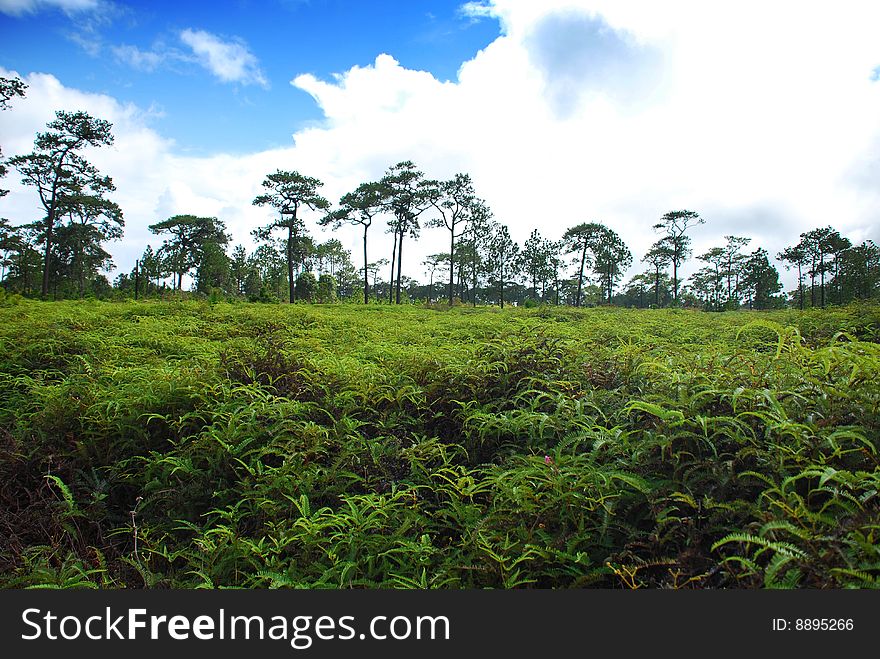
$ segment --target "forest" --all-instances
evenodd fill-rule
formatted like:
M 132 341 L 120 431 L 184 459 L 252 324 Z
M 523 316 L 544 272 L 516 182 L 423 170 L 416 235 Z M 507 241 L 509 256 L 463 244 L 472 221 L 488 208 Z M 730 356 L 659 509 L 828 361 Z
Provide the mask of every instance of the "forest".
M 640 260 L 645 271 L 624 280 L 635 259 L 624 238 L 601 221 L 578 223 L 551 237 L 535 230 L 520 246 L 464 174 L 432 180 L 409 160 L 391 165 L 379 180 L 361 183 L 333 204 L 320 194 L 322 181 L 293 170 L 268 173 L 252 202 L 274 218 L 253 231 L 255 249 L 232 244 L 223 219 L 183 213 L 156 221 L 134 268 L 111 279 L 111 246 L 126 228 L 113 181 L 82 154 L 113 143 L 112 125 L 82 112 L 58 111 L 30 152 L 3 160 L 1 175 L 16 171 L 39 204 L 41 219 L 0 224 L 0 587 L 7 588 L 811 588 L 876 588 L 880 582 L 880 457 L 880 249 L 871 241 L 854 244 L 829 225 L 804 232 L 773 257 L 745 236 L 727 235 L 703 254 L 693 255 L 691 230 L 708 221 L 694 210 L 672 210 L 645 224 L 657 240 Z M 403 273 L 403 253 L 428 234 L 449 248 L 425 258 L 418 280 Z M 317 241 L 308 226 L 362 231 L 361 268 L 339 240 Z M 20 80 L 2 79 L 2 110 L 27 92 Z M 370 249 L 377 230 L 391 234 L 392 251 L 377 259 Z M 797 277 L 793 290 L 784 290 L 775 261 Z M 684 280 L 681 267 L 693 257 L 704 265 Z
M 683 281 L 679 269 L 692 255 L 690 229 L 706 222 L 695 210 L 672 210 L 646 225 L 658 238 L 640 259 L 645 270 L 624 281 L 634 257 L 624 238 L 601 221 L 578 223 L 556 236 L 543 236 L 537 228 L 519 245 L 476 191 L 470 175 L 460 172 L 448 180 L 429 179 L 411 160 L 393 164 L 379 180 L 365 182 L 343 195 L 335 207 L 320 194 L 321 181 L 296 171 L 269 172 L 252 204 L 272 210 L 274 220 L 251 231 L 256 247 L 233 246 L 223 219 L 183 213 L 158 221 L 148 227 L 161 243 L 146 246 L 131 272 L 118 274 L 111 284 L 106 274 L 115 267 L 107 245 L 124 237 L 124 213 L 112 199 L 113 179 L 97 170 L 81 152 L 113 144 L 112 125 L 82 112 L 58 111 L 46 132 L 37 134 L 32 153 L 10 157 L 0 175 L 13 168 L 34 192 L 45 215 L 41 219 L 16 223 L 0 218 L 0 278 L 5 293 L 46 299 L 167 297 L 192 282 L 192 293 L 218 300 L 333 302 L 337 300 L 464 304 L 596 306 L 602 304 L 636 308 L 693 307 L 711 311 L 825 306 L 880 296 L 880 247 L 868 240 L 856 245 L 829 225 L 805 232 L 774 257 L 761 247 L 751 250 L 751 237 L 728 235 L 696 258 L 704 265 Z M 429 255 L 421 264 L 422 272 L 403 273 L 403 246 L 429 230 L 444 231 L 449 250 Z M 354 266 L 351 253 L 336 238 L 320 242 L 309 231 L 307 220 L 321 227 L 355 226 L 363 235 L 362 267 Z M 392 253 L 370 261 L 370 228 L 392 234 Z M 27 90 L 18 79 L 0 79 L 0 106 L 4 109 Z M 785 292 L 775 260 L 797 273 L 795 288 Z

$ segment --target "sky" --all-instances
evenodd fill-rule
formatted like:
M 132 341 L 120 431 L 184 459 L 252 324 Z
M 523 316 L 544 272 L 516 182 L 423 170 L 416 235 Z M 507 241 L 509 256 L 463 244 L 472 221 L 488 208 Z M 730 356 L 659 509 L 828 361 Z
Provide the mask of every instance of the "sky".
M 177 214 L 215 216 L 224 221 L 235 243 L 253 246 L 249 231 L 272 220 L 271 211 L 251 205 L 265 176 L 277 169 L 295 170 L 325 182 L 321 192 L 332 201 L 401 160 L 412 159 L 430 179 L 470 173 L 478 193 L 521 243 L 535 227 L 552 240 L 577 223 L 600 221 L 618 232 L 634 252 L 633 275 L 645 267 L 638 261 L 659 236 L 650 228 L 668 210 L 696 210 L 707 222 L 692 231 L 694 255 L 724 242 L 724 235 L 746 236 L 773 256 L 809 229 L 830 224 L 855 242 L 880 237 L 880 4 L 871 0 L 705 2 L 698 0 L 474 0 L 231 0 L 227 2 L 136 2 L 132 0 L 0 0 L 0 77 L 20 76 L 30 88 L 0 116 L 0 144 L 6 157 L 31 151 L 34 137 L 59 110 L 84 110 L 113 123 L 114 145 L 85 153 L 118 186 L 113 198 L 125 213 L 125 238 L 108 246 L 121 272 L 128 272 L 147 244 L 161 244 L 148 225 Z M 34 190 L 22 187 L 12 171 L 2 183 L 13 191 L 0 201 L 0 215 L 20 224 L 41 218 Z M 448 250 L 448 231 L 423 228 L 422 239 L 405 247 L 404 274 L 426 280 L 421 262 L 428 254 Z M 306 220 L 317 240 L 339 237 L 361 267 L 359 230 L 323 231 L 310 215 Z M 390 257 L 391 241 L 380 225 L 371 230 L 371 260 Z M 682 272 L 691 273 L 701 264 L 693 259 Z M 779 267 L 790 287 L 794 278 Z

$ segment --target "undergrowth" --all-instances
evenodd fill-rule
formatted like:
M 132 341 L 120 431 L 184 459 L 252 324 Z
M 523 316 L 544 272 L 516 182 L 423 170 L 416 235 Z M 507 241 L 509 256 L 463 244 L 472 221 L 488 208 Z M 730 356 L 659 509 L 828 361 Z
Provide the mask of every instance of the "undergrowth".
M 20 301 L 0 309 L 0 583 L 3 587 L 500 588 L 535 587 L 670 588 L 867 588 L 880 581 L 880 457 L 880 355 L 877 307 L 856 306 L 826 311 L 716 314 L 609 309 L 449 310 L 373 307 Z

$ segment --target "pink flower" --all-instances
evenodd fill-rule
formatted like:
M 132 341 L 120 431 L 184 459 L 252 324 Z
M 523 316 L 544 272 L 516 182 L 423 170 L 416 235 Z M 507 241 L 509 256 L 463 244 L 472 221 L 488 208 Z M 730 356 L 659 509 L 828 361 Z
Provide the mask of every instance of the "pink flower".
M 550 465 L 553 464 L 553 460 L 549 455 L 545 455 L 544 457 L 544 461 L 546 465 Z

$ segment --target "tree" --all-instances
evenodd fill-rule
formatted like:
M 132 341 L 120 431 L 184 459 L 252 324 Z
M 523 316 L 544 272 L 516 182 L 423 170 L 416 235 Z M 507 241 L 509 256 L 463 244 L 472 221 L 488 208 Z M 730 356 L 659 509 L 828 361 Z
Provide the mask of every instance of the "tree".
M 544 262 L 543 266 L 539 268 L 539 278 L 541 285 L 541 294 L 540 299 L 545 302 L 547 298 L 547 289 L 550 284 L 554 284 L 558 276 L 557 268 L 562 266 L 561 259 L 559 259 L 560 246 L 559 242 L 554 241 L 547 239 L 543 239 L 539 251 L 544 256 Z M 555 261 L 559 261 L 558 267 Z
M 842 303 L 842 292 L 839 285 L 841 278 L 838 276 L 841 265 L 842 255 L 853 246 L 849 239 L 842 236 L 835 230 L 829 235 L 825 246 L 833 260 L 831 265 L 826 267 L 832 274 L 831 288 L 835 293 L 835 302 L 838 304 Z
M 290 297 L 288 288 L 295 284 L 288 279 L 287 261 L 283 254 L 285 250 L 284 241 L 280 241 L 281 245 L 270 238 L 258 246 L 249 259 L 250 269 L 258 275 L 259 282 L 256 287 L 252 277 L 249 277 L 250 284 L 246 282 L 246 292 L 249 298 L 259 297 L 263 301 L 271 298 L 275 301 Z M 265 296 L 261 290 L 265 288 Z
M 206 245 L 213 243 L 222 247 L 228 243 L 229 237 L 225 232 L 225 226 L 223 222 L 214 217 L 199 217 L 191 215 L 177 215 L 149 226 L 151 232 L 158 235 L 169 234 L 158 251 L 159 255 L 167 261 L 170 271 L 176 275 L 176 290 L 182 290 L 182 277 L 200 264 Z
M 60 210 L 72 197 L 82 194 L 87 190 L 98 196 L 115 189 L 110 178 L 100 176 L 98 170 L 80 155 L 79 151 L 88 146 L 96 147 L 112 145 L 114 140 L 109 122 L 91 117 L 88 113 L 57 111 L 55 120 L 48 124 L 49 131 L 38 134 L 35 140 L 35 149 L 32 153 L 10 159 L 10 164 L 16 168 L 22 176 L 22 184 L 36 188 L 42 206 L 46 213 L 42 237 L 44 248 L 43 278 L 41 293 L 45 298 L 48 292 L 51 254 L 55 229 Z
M 581 306 L 583 298 L 583 284 L 585 268 L 590 267 L 597 276 L 601 285 L 602 297 L 610 303 L 614 287 L 624 271 L 632 262 L 631 252 L 615 231 L 600 223 L 593 222 L 580 224 L 567 230 L 562 237 L 568 252 L 579 254 L 574 261 L 578 267 L 578 290 L 574 306 Z
M 624 292 L 625 304 L 639 308 L 646 308 L 652 304 L 656 307 L 660 306 L 659 300 L 667 301 L 671 285 L 671 280 L 666 273 L 660 273 L 659 282 L 655 271 L 647 271 L 633 276 L 626 285 Z M 662 295 L 658 294 L 662 289 Z
M 14 250 L 14 244 L 15 228 L 11 226 L 8 220 L 4 218 L 0 218 L 0 252 L 2 252 L 2 257 L 0 257 L 0 281 L 8 290 L 8 284 L 7 273 L 13 262 L 9 256 Z
M 330 239 L 322 243 L 315 245 L 313 255 L 319 276 L 329 270 L 330 275 L 336 276 L 338 270 L 346 264 L 350 262 L 350 252 L 344 248 L 341 242 L 336 239 Z
M 391 283 L 395 284 L 394 271 L 395 257 L 397 265 L 396 290 L 396 303 L 401 304 L 401 280 L 403 239 L 408 234 L 414 238 L 418 237 L 420 227 L 418 216 L 431 206 L 422 171 L 417 170 L 413 161 L 402 161 L 391 167 L 381 181 L 386 210 L 392 213 L 390 227 L 395 239 L 391 262 L 392 270 Z
M 574 261 L 575 264 L 579 263 L 577 279 L 577 292 L 575 300 L 575 307 L 581 307 L 584 274 L 585 268 L 588 266 L 587 259 L 593 227 L 598 226 L 596 223 L 583 223 L 567 229 L 562 238 L 567 253 L 571 253 L 580 254 L 580 257 Z
M 307 232 L 302 234 L 295 243 L 295 248 L 293 251 L 293 261 L 296 274 L 301 272 L 313 270 L 318 252 L 318 247 L 313 238 Z
M 454 298 L 457 297 L 461 300 L 465 300 L 468 287 L 466 282 L 468 277 L 468 266 L 472 259 L 472 246 L 465 237 L 465 232 L 459 238 L 456 247 L 455 260 L 455 275 Z
M 0 229 L 0 248 L 4 253 L 4 260 L 7 270 L 4 285 L 7 290 L 11 288 L 25 294 L 31 293 L 36 279 L 36 273 L 42 268 L 42 257 L 36 249 L 39 240 L 40 226 L 26 225 L 11 228 L 5 220 L 0 221 L 6 224 Z
M 644 308 L 647 306 L 646 301 L 646 297 L 653 287 L 654 283 L 653 273 L 648 272 L 634 275 L 625 286 L 624 291 L 624 296 L 627 306 L 634 306 L 638 308 Z
M 350 258 L 350 252 L 344 250 L 341 260 L 336 264 L 334 273 L 331 275 L 334 279 L 336 283 L 336 287 L 337 297 L 341 298 L 352 299 L 362 283 L 360 279 L 361 274 L 359 269 L 355 267 Z
M 472 206 L 470 221 L 462 237 L 462 243 L 459 248 L 460 253 L 463 247 L 465 252 L 469 257 L 469 275 L 471 282 L 472 306 L 476 307 L 477 299 L 477 290 L 480 278 L 484 269 L 484 256 L 488 239 L 491 233 L 492 225 L 491 219 L 493 214 L 491 210 L 484 200 L 475 199 Z
M 169 273 L 166 266 L 166 262 L 159 254 L 155 253 L 150 245 L 148 245 L 139 260 L 141 271 L 143 276 L 147 283 L 146 289 L 149 293 L 151 282 L 157 291 L 160 286 L 160 280 L 165 278 Z
M 562 241 L 547 241 L 546 246 L 548 255 L 548 274 L 552 276 L 554 288 L 554 304 L 559 307 L 560 301 L 560 293 L 561 287 L 560 272 L 564 266 L 564 262 L 562 255 L 564 244 Z
M 317 298 L 320 303 L 331 303 L 337 301 L 337 283 L 335 277 L 329 274 L 321 274 L 317 283 Z
M 632 262 L 632 254 L 626 245 L 616 232 L 606 226 L 599 224 L 594 227 L 589 242 L 589 247 L 593 256 L 592 260 L 593 268 L 606 295 L 606 301 L 610 304 L 612 300 L 614 288 L 622 275 Z
M 451 179 L 443 182 L 435 181 L 428 181 L 425 186 L 427 199 L 440 216 L 428 222 L 428 226 L 445 227 L 450 233 L 449 272 L 448 301 L 451 306 L 453 301 L 454 273 L 456 238 L 456 230 L 463 231 L 470 219 L 470 215 L 476 200 L 475 192 L 469 174 L 458 173 Z
M 17 78 L 6 78 L 0 77 L 0 110 L 5 110 L 9 109 L 9 101 L 15 97 L 24 97 L 27 85 Z M 0 149 L 0 178 L 4 177 L 8 171 L 2 160 L 2 149 Z M 0 198 L 8 194 L 8 190 L 0 189 Z
M 385 210 L 386 190 L 384 186 L 377 182 L 361 183 L 353 192 L 343 195 L 340 199 L 340 209 L 329 214 L 318 222 L 323 226 L 331 223 L 336 230 L 344 223 L 363 226 L 364 292 L 364 304 L 369 303 L 369 288 L 367 247 L 368 231 L 375 216 Z
M 663 233 L 663 240 L 669 253 L 671 263 L 673 267 L 673 302 L 678 305 L 678 288 L 679 284 L 678 269 L 690 253 L 690 239 L 686 234 L 687 230 L 697 225 L 704 224 L 705 220 L 696 212 L 687 210 L 673 211 L 664 214 L 659 223 L 655 224 L 652 228 Z
M 524 272 L 531 283 L 532 295 L 536 301 L 543 297 L 544 290 L 539 297 L 538 288 L 539 281 L 543 284 L 543 288 L 546 289 L 546 282 L 552 274 L 550 266 L 552 243 L 541 236 L 537 229 L 534 229 L 524 244 L 520 253 L 521 265 L 520 269 Z
M 296 298 L 310 303 L 314 302 L 318 292 L 318 283 L 314 275 L 310 272 L 306 271 L 299 274 L 295 282 Z
M 788 247 L 777 255 L 777 259 L 784 262 L 784 265 L 787 270 L 796 266 L 798 273 L 798 289 L 799 309 L 804 310 L 804 279 L 803 268 L 808 262 L 808 258 L 803 246 L 799 245 Z
M 195 279 L 195 286 L 197 291 L 204 294 L 210 294 L 216 291 L 229 292 L 231 262 L 220 243 L 212 240 L 205 243 L 201 251 L 201 256 L 197 265 Z
M 758 249 L 745 259 L 742 270 L 742 287 L 747 297 L 749 308 L 761 310 L 771 308 L 773 304 L 773 296 L 783 288 L 779 280 L 779 274 L 777 270 L 769 261 L 767 252 L 763 249 Z
M 449 262 L 449 253 L 439 253 L 437 254 L 429 255 L 422 263 L 426 268 L 429 274 L 429 286 L 428 303 L 433 302 L 433 287 L 434 275 L 437 270 L 442 268 L 443 265 Z
M 8 78 L 0 77 L 0 110 L 5 110 L 9 109 L 8 102 L 15 97 L 24 97 L 28 85 L 18 78 Z
M 728 255 L 725 249 L 720 247 L 714 247 L 696 258 L 709 264 L 700 270 L 692 276 L 692 288 L 705 303 L 708 308 L 720 311 L 724 308 L 721 299 L 723 288 L 723 282 L 725 274 L 724 267 L 728 259 Z
M 379 277 L 382 268 L 388 265 L 388 259 L 383 258 L 373 262 L 369 263 L 366 269 L 372 283 L 368 284 L 372 290 L 373 295 L 375 298 L 376 302 L 380 302 L 382 298 L 379 288 Z
M 240 295 L 244 294 L 245 283 L 250 270 L 247 252 L 244 246 L 239 244 L 233 249 L 229 265 L 229 273 L 232 281 L 235 294 Z
M 721 288 L 718 274 L 714 268 L 706 266 L 692 274 L 686 287 L 688 295 L 692 296 L 698 300 L 703 308 L 707 310 L 715 309 L 719 308 L 717 302 Z
M 72 270 L 78 284 L 79 297 L 84 296 L 85 278 L 87 271 L 97 275 L 97 266 L 105 267 L 111 264 L 110 256 L 100 247 L 102 242 L 122 239 L 124 223 L 122 210 L 117 204 L 97 195 L 77 195 L 66 199 L 63 211 L 71 218 L 66 232 L 72 251 Z
M 880 289 L 880 247 L 872 241 L 865 241 L 859 245 L 851 247 L 841 252 L 835 261 L 838 265 L 835 272 L 835 286 L 840 293 L 841 300 L 868 299 L 876 297 Z
M 826 303 L 826 294 L 825 277 L 827 272 L 832 272 L 834 257 L 850 246 L 850 241 L 842 236 L 829 225 L 828 227 L 818 228 L 801 234 L 801 241 L 795 248 L 804 253 L 811 266 L 809 272 L 811 279 L 811 305 L 816 306 L 816 277 L 820 278 L 819 294 L 821 307 L 824 308 Z
M 808 231 L 800 235 L 801 239 L 796 248 L 802 251 L 809 266 L 807 272 L 811 281 L 811 307 L 817 306 L 816 280 L 819 273 L 819 245 L 818 241 L 813 239 L 815 234 L 811 236 Z
M 642 259 L 642 261 L 651 265 L 654 270 L 654 288 L 655 298 L 654 307 L 660 307 L 660 289 L 661 275 L 665 275 L 665 269 L 671 262 L 672 254 L 668 244 L 662 239 L 654 243 Z
M 257 238 L 266 239 L 274 230 L 283 229 L 287 231 L 286 257 L 289 282 L 295 282 L 295 262 L 304 259 L 301 242 L 305 232 L 304 222 L 298 213 L 305 208 L 315 211 L 325 211 L 329 209 L 329 202 L 316 191 L 324 185 L 318 179 L 302 175 L 298 172 L 277 170 L 274 174 L 268 175 L 261 185 L 267 191 L 254 199 L 253 204 L 259 206 L 269 205 L 279 212 L 279 218 L 264 227 L 255 231 Z M 289 302 L 294 303 L 296 295 L 296 287 L 291 285 L 289 289 Z
M 494 281 L 498 288 L 498 294 L 501 308 L 504 309 L 504 290 L 510 280 L 514 279 L 516 272 L 516 265 L 518 260 L 519 246 L 512 240 L 507 226 L 493 221 L 487 248 L 488 257 L 487 261 L 490 284 Z
M 727 302 L 731 303 L 739 287 L 739 275 L 746 257 L 741 253 L 741 249 L 751 242 L 751 238 L 740 237 L 729 235 L 724 237 L 727 242 L 723 249 L 725 254 L 724 267 L 724 273 L 726 278 L 727 290 Z

